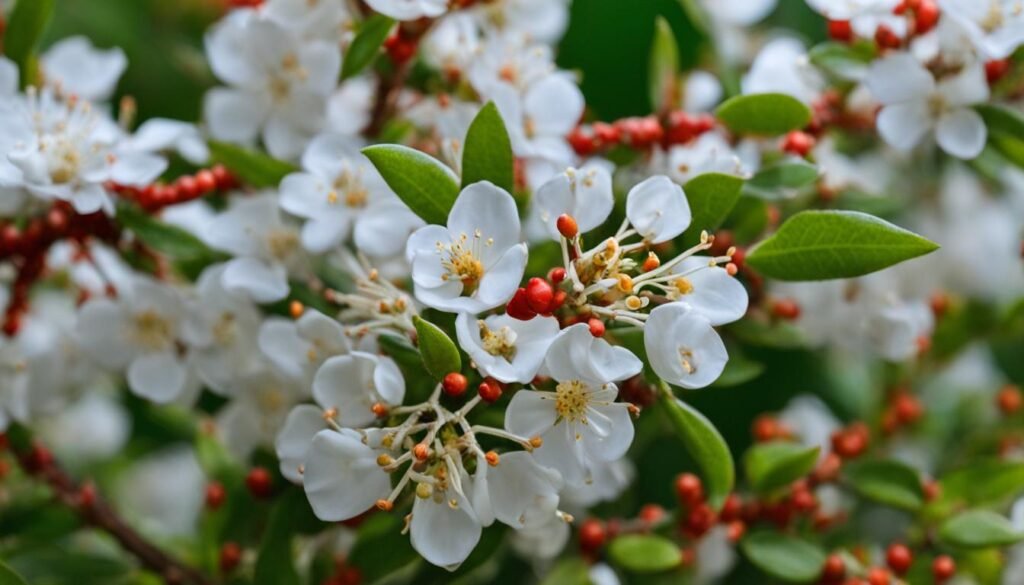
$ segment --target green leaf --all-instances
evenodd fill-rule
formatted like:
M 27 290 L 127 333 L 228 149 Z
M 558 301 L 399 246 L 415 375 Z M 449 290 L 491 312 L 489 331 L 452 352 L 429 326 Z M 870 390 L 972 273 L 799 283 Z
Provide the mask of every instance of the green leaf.
M 421 559 L 412 547 L 409 538 L 401 533 L 403 521 L 399 514 L 372 514 L 359 526 L 356 541 L 347 557 L 360 571 L 366 583 L 375 583 L 388 576 Z
M 826 553 L 820 546 L 797 537 L 784 535 L 774 532 L 754 532 L 741 541 L 741 550 L 751 563 L 774 578 L 790 583 L 808 583 L 817 580 L 826 559 Z
M 974 106 L 982 117 L 988 129 L 988 142 L 1008 160 L 1019 167 L 1024 167 L 1024 116 L 1018 111 L 1007 107 L 989 104 Z
M 2 561 L 0 561 L 0 585 L 28 585 L 27 581 L 19 575 L 12 569 Z
M 608 548 L 608 555 L 613 564 L 628 571 L 638 573 L 653 573 L 669 570 L 679 565 L 682 560 L 682 554 L 677 545 L 663 536 L 631 534 L 614 538 Z
M 540 585 L 590 585 L 589 570 L 589 566 L 582 558 L 576 557 L 570 557 L 561 561 L 551 569 L 540 583 Z
M 494 102 L 488 102 L 478 113 L 467 131 L 462 160 L 462 188 L 480 181 L 489 181 L 510 193 L 514 191 L 514 159 L 510 140 L 505 124 Z
M 223 165 L 244 183 L 255 188 L 276 187 L 285 176 L 298 170 L 293 164 L 277 159 L 263 153 L 230 143 L 218 141 L 210 141 L 209 146 L 212 160 Z
M 876 460 L 851 463 L 843 468 L 843 472 L 856 492 L 870 500 L 901 509 L 913 511 L 922 507 L 924 503 L 924 493 L 918 473 L 912 468 L 900 462 L 885 460 Z
M 753 248 L 746 258 L 747 264 L 769 277 L 789 281 L 820 280 L 861 276 L 936 250 L 938 245 L 918 235 L 873 216 L 859 212 L 847 211 L 811 211 L 801 212 L 788 219 L 776 233 Z
M 417 150 L 399 145 L 374 145 L 361 150 L 375 166 L 391 189 L 403 200 L 409 208 L 429 224 L 445 225 L 448 214 L 459 194 L 459 185 L 457 177 L 450 169 L 435 159 Z
M 769 493 L 786 486 L 808 474 L 816 464 L 820 447 L 807 447 L 797 443 L 786 441 L 774 441 L 755 445 L 749 449 L 744 458 L 744 466 L 747 478 L 754 490 L 760 493 Z
M 974 505 L 993 504 L 1005 502 L 1024 493 L 1024 462 L 992 458 L 979 461 L 951 472 L 944 476 L 941 481 L 943 499 L 955 502 L 962 501 Z
M 741 352 L 738 347 L 729 348 L 729 359 L 721 375 L 708 387 L 721 388 L 736 386 L 748 382 L 757 378 L 765 371 L 765 364 L 750 359 Z
M 661 112 L 671 107 L 677 101 L 679 82 L 679 53 L 674 34 L 669 23 L 661 16 L 657 16 L 655 23 L 654 35 L 648 62 L 648 73 L 649 93 L 652 109 L 656 112 Z
M 395 22 L 392 18 L 379 14 L 375 14 L 363 22 L 358 32 L 345 53 L 342 68 L 341 79 L 345 80 L 358 74 L 371 64 L 378 55 L 382 46 Z
M 461 371 L 461 358 L 457 347 L 447 334 L 435 325 L 415 315 L 413 319 L 418 339 L 418 344 L 425 368 L 435 379 L 440 380 L 449 373 Z
M 715 113 L 719 120 L 735 133 L 774 136 L 805 127 L 810 122 L 811 113 L 808 107 L 794 97 L 784 94 L 770 93 L 735 96 L 719 106 Z
M 167 224 L 144 212 L 135 206 L 125 204 L 119 206 L 117 210 L 117 220 L 122 226 L 131 230 L 140 241 L 157 251 L 162 253 L 175 260 L 215 259 L 218 255 L 198 238 L 192 234 L 178 227 Z
M 695 461 L 701 470 L 709 504 L 716 509 L 720 508 L 733 488 L 735 479 L 734 461 L 727 444 L 721 434 L 705 416 L 689 405 L 675 398 L 668 386 L 663 383 L 661 388 L 662 404 L 673 429 L 682 441 L 688 452 Z
M 692 220 L 683 238 L 685 245 L 691 246 L 698 243 L 701 231 L 712 232 L 720 226 L 729 215 L 739 199 L 744 181 L 738 177 L 721 173 L 704 173 L 693 178 L 685 184 L 684 189 L 692 214 Z
M 757 172 L 744 186 L 744 193 L 765 199 L 777 199 L 784 195 L 780 190 L 793 189 L 798 189 L 806 186 L 816 181 L 819 175 L 818 167 L 802 159 L 794 157 L 768 166 Z
M 300 585 L 301 581 L 294 563 L 295 555 L 292 546 L 293 537 L 302 518 L 311 514 L 304 492 L 298 488 L 293 488 L 278 499 L 272 511 L 260 544 L 254 575 L 254 585 Z
M 942 541 L 952 546 L 968 549 L 977 549 L 1008 546 L 1017 542 L 1024 540 L 1024 532 L 1016 531 L 1008 519 L 996 513 L 986 510 L 970 510 L 959 514 L 949 519 L 943 523 L 939 531 L 939 536 Z
M 3 40 L 3 49 L 6 56 L 18 66 L 20 83 L 22 88 L 38 83 L 37 60 L 36 52 L 41 39 L 55 12 L 55 0 L 18 0 L 10 15 Z
M 852 44 L 832 42 L 826 42 L 815 46 L 809 51 L 808 56 L 811 63 L 835 77 L 840 79 L 853 81 L 861 78 L 876 54 L 875 43 L 862 43 Z

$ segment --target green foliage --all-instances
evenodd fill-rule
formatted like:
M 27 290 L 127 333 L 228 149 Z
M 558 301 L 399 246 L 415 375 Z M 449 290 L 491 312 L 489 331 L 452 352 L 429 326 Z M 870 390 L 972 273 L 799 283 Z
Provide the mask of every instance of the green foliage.
M 367 518 L 358 529 L 356 542 L 350 552 L 349 557 L 362 574 L 367 583 L 373 583 L 410 565 L 419 562 L 419 557 L 411 545 L 407 536 L 401 534 L 402 526 L 402 518 L 396 514 L 373 514 Z
M 1024 532 L 1016 530 L 1007 518 L 987 510 L 970 510 L 961 513 L 949 519 L 943 523 L 939 530 L 939 536 L 942 541 L 951 546 L 966 549 L 980 549 L 1007 546 L 1024 540 Z
M 510 138 L 503 120 L 494 102 L 488 102 L 475 117 L 467 132 L 462 159 L 462 188 L 479 181 L 489 181 L 511 194 L 514 189 L 514 161 Z
M 986 104 L 974 107 L 980 113 L 988 129 L 988 141 L 1005 159 L 1020 167 L 1024 167 L 1024 116 L 1019 111 L 998 105 Z
M 943 498 L 952 502 L 962 501 L 970 505 L 986 505 L 1003 503 L 1024 493 L 1024 462 L 991 458 L 972 462 L 943 476 L 941 480 Z
M 775 163 L 759 170 L 744 186 L 744 193 L 753 196 L 769 199 L 778 199 L 786 194 L 784 190 L 798 189 L 813 184 L 819 177 L 819 168 L 800 158 L 790 158 L 783 161 Z
M 918 510 L 924 503 L 924 492 L 917 471 L 902 463 L 890 460 L 869 460 L 852 463 L 844 467 L 844 475 L 854 490 L 866 499 L 905 510 Z
M 380 14 L 375 14 L 364 21 L 361 25 L 358 32 L 345 53 L 342 68 L 341 79 L 344 80 L 359 74 L 375 60 L 379 53 L 382 45 L 395 23 L 393 19 Z
M 650 100 L 653 108 L 657 113 L 670 108 L 678 101 L 679 83 L 679 51 L 670 25 L 663 17 L 657 16 L 655 23 L 655 30 L 650 55 L 648 61 L 649 72 L 648 76 Z
M 445 225 L 448 215 L 459 193 L 459 181 L 451 170 L 435 159 L 417 150 L 398 145 L 374 145 L 363 149 L 363 153 L 371 160 L 388 185 L 410 209 L 429 224 Z
M 754 490 L 763 494 L 769 494 L 808 474 L 814 467 L 817 462 L 819 447 L 806 447 L 797 443 L 785 441 L 775 441 L 754 445 L 744 456 L 744 467 L 748 481 Z
M 748 560 L 757 567 L 774 578 L 791 583 L 809 583 L 815 581 L 820 573 L 826 558 L 825 551 L 818 545 L 798 537 L 785 535 L 773 532 L 754 532 L 741 541 L 741 550 Z
M 54 15 L 56 0 L 18 0 L 10 14 L 3 39 L 3 49 L 6 56 L 18 66 L 21 87 L 38 84 L 38 75 L 37 50 L 43 35 Z
M 636 573 L 653 573 L 665 571 L 678 566 L 682 560 L 682 554 L 677 545 L 671 541 L 663 537 L 655 535 L 638 535 L 632 534 L 618 537 L 611 541 L 608 548 L 608 555 L 613 564 L 628 571 Z
M 719 508 L 733 488 L 735 477 L 733 458 L 728 446 L 720 433 L 706 417 L 692 407 L 674 397 L 668 387 L 663 385 L 661 393 L 662 399 L 660 403 L 675 433 L 682 441 L 690 455 L 697 463 L 702 472 L 708 503 L 714 508 Z
M 276 159 L 266 154 L 230 143 L 218 141 L 210 141 L 209 146 L 212 160 L 223 165 L 247 185 L 258 188 L 276 187 L 285 176 L 298 170 L 293 164 Z
M 254 585 L 300 585 L 301 581 L 295 566 L 295 555 L 293 551 L 292 540 L 302 523 L 312 521 L 312 513 L 303 490 L 293 487 L 286 493 L 279 497 L 273 508 L 260 545 L 254 575 Z
M 805 127 L 810 122 L 811 114 L 809 108 L 797 99 L 785 94 L 765 93 L 736 96 L 721 104 L 715 112 L 719 120 L 735 133 L 769 136 L 774 136 Z
M 765 275 L 776 279 L 791 281 L 820 280 L 861 276 L 936 250 L 938 246 L 925 238 L 873 216 L 858 212 L 844 211 L 803 211 L 788 219 L 774 235 L 763 241 L 750 251 L 745 262 Z
M 190 233 L 178 227 L 163 222 L 129 203 L 118 206 L 117 213 L 118 222 L 124 227 L 132 231 L 141 242 L 175 260 L 185 261 L 204 260 L 211 262 L 220 256 L 198 238 Z
M 575 557 L 571 557 L 561 561 L 556 565 L 552 569 L 540 583 L 540 585 L 590 585 L 589 572 L 589 565 L 581 558 Z
M 685 184 L 684 189 L 692 214 L 692 219 L 689 227 L 683 236 L 684 245 L 691 246 L 698 243 L 701 231 L 713 232 L 723 223 L 735 206 L 740 197 L 743 181 L 738 177 L 721 173 L 704 173 L 691 179 Z
M 842 80 L 851 80 L 856 79 L 863 75 L 876 53 L 876 47 L 874 43 L 867 42 L 852 44 L 833 42 L 827 42 L 814 46 L 808 54 L 811 63 L 821 68 L 831 75 Z
M 440 380 L 449 373 L 461 371 L 461 358 L 457 346 L 445 332 L 435 325 L 417 316 L 413 318 L 418 338 L 417 342 L 422 358 L 423 365 L 426 369 L 436 380 Z
M 0 585 L 28 585 L 25 580 L 6 564 L 0 561 Z

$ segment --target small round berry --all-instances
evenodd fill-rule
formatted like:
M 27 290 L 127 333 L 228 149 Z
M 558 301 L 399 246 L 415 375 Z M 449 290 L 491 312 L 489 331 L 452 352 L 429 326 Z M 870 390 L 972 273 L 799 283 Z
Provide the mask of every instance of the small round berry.
M 206 486 L 205 495 L 205 505 L 210 509 L 217 509 L 223 504 L 226 499 L 226 491 L 222 483 L 214 481 Z
M 676 494 L 682 502 L 692 506 L 701 503 L 704 498 L 703 487 L 700 478 L 694 474 L 690 473 L 684 473 L 677 476 L 675 483 Z
M 430 449 L 425 443 L 419 443 L 414 446 L 413 450 L 413 454 L 415 458 L 419 461 L 424 461 L 428 459 L 430 455 Z
M 272 492 L 273 483 L 271 475 L 267 469 L 262 467 L 255 467 L 249 471 L 245 481 L 246 485 L 250 493 L 257 498 L 265 498 L 270 496 Z
M 792 299 L 787 298 L 783 299 L 773 300 L 771 308 L 773 315 L 782 319 L 791 321 L 798 319 L 801 313 L 800 305 Z
M 196 173 L 195 178 L 197 190 L 201 194 L 205 194 L 214 191 L 217 186 L 217 182 L 212 171 L 206 169 L 202 169 Z
M 543 279 L 538 277 L 532 277 L 528 282 L 525 288 L 526 292 L 526 303 L 533 312 L 538 313 L 547 312 L 551 304 L 554 294 L 553 288 L 550 283 Z
M 550 270 L 548 274 L 548 279 L 551 281 L 552 285 L 556 286 L 562 282 L 563 282 L 566 276 L 566 270 L 561 267 L 555 267 Z
M 483 401 L 489 403 L 494 403 L 502 396 L 502 390 L 498 382 L 490 378 L 488 378 L 481 383 L 478 388 L 478 394 Z
M 536 317 L 537 312 L 530 308 L 527 298 L 527 293 L 525 288 L 520 287 L 513 296 L 506 306 L 506 314 L 518 320 L 527 321 Z
M 887 548 L 886 559 L 887 565 L 898 575 L 905 575 L 911 566 L 913 561 L 913 555 L 908 547 L 899 543 L 894 543 Z
M 1008 416 L 1017 413 L 1021 408 L 1024 401 L 1021 391 L 1016 385 L 1005 385 L 999 392 L 997 398 L 997 403 L 1000 410 L 1003 414 Z
M 219 558 L 219 566 L 222 573 L 228 574 L 234 571 L 241 561 L 242 552 L 241 548 L 237 543 L 229 541 L 223 544 L 220 551 Z
M 867 581 L 869 585 L 890 585 L 891 579 L 891 575 L 887 569 L 880 567 L 873 567 L 868 571 Z
M 802 157 L 806 157 L 816 144 L 815 138 L 806 132 L 798 131 L 790 131 L 784 138 L 781 145 L 781 149 L 785 152 Z
M 956 572 L 956 565 L 953 559 L 946 555 L 940 555 L 934 559 L 932 566 L 932 570 L 935 581 L 939 584 L 943 583 L 951 578 Z
M 846 571 L 846 564 L 842 556 L 838 554 L 830 554 L 826 559 L 822 569 L 821 578 L 824 583 L 836 583 L 840 581 L 845 577 Z
M 638 516 L 642 521 L 648 524 L 654 524 L 659 522 L 665 518 L 665 509 L 656 504 L 646 504 L 641 509 Z
M 851 24 L 849 20 L 830 20 L 828 23 L 828 34 L 833 40 L 841 42 L 850 42 L 853 40 L 854 36 Z
M 934 29 L 937 24 L 940 17 L 940 11 L 938 5 L 932 0 L 921 0 L 914 13 L 915 34 L 922 35 L 927 33 Z
M 556 226 L 560 234 L 567 239 L 574 239 L 578 234 L 578 225 L 575 219 L 571 215 L 563 214 L 556 219 Z
M 445 393 L 452 397 L 457 397 L 461 396 L 465 393 L 468 386 L 468 380 L 464 375 L 458 372 L 451 372 L 444 377 L 442 383 L 442 387 Z
M 600 320 L 595 318 L 591 318 L 588 322 L 588 326 L 591 334 L 595 337 L 602 337 L 606 330 L 604 322 Z
M 607 532 L 605 526 L 599 519 L 589 518 L 580 525 L 579 531 L 580 547 L 587 551 L 595 551 L 601 548 L 604 544 L 607 537 Z

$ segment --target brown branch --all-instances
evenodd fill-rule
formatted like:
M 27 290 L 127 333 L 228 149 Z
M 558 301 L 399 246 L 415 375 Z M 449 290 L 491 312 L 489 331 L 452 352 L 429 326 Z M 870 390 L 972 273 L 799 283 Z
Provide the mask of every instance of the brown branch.
M 58 501 L 76 511 L 86 524 L 110 534 L 128 552 L 137 558 L 144 567 L 157 574 L 171 585 L 213 585 L 213 581 L 197 570 L 172 557 L 149 541 L 126 523 L 107 503 L 100 499 L 91 483 L 79 484 L 60 467 L 47 449 L 33 441 L 29 447 L 19 449 L 12 444 L 16 460 L 27 475 L 44 482 L 52 489 Z

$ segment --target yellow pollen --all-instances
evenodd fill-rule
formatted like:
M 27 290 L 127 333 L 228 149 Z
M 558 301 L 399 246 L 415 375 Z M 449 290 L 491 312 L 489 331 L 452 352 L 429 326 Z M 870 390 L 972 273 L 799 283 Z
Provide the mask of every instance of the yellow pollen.
M 690 280 L 684 277 L 680 277 L 673 281 L 673 285 L 679 292 L 679 293 L 684 295 L 692 293 L 694 289 L 694 287 Z
M 590 399 L 589 387 L 580 380 L 571 380 L 557 385 L 555 392 L 555 409 L 559 417 L 571 422 L 580 422 L 586 424 L 587 420 L 586 413 Z
M 486 352 L 493 356 L 500 356 L 511 362 L 516 352 L 515 342 L 516 336 L 514 332 L 507 326 L 495 331 L 488 328 L 483 320 L 479 320 L 478 323 L 483 347 Z
M 683 367 L 687 374 L 693 374 L 696 370 L 696 366 L 692 360 L 694 356 L 691 350 L 683 348 L 679 349 L 680 360 Z
M 272 257 L 278 260 L 285 260 L 297 249 L 299 242 L 298 236 L 294 232 L 285 230 L 278 230 L 270 233 L 267 238 L 267 243 L 268 249 Z
M 172 341 L 172 328 L 170 323 L 160 314 L 150 309 L 134 315 L 134 337 L 136 342 L 145 349 L 152 350 L 165 349 Z
M 620 291 L 627 293 L 632 292 L 633 288 L 633 281 L 631 277 L 625 274 L 619 274 L 617 286 Z
M 446 270 L 446 274 L 442 275 L 442 279 L 446 281 L 454 277 L 461 281 L 465 289 L 464 293 L 471 294 L 484 275 L 484 266 L 480 259 L 482 245 L 488 246 L 493 244 L 492 239 L 484 240 L 478 229 L 474 234 L 472 240 L 463 232 L 457 240 L 446 246 L 440 242 L 436 244 L 439 253 L 443 254 L 442 265 Z
M 433 489 L 431 485 L 427 483 L 418 483 L 415 490 L 417 498 L 424 499 L 429 499 L 433 494 Z
M 339 199 L 338 195 L 336 191 L 333 190 L 328 192 L 327 196 L 327 200 L 329 204 L 336 204 Z

